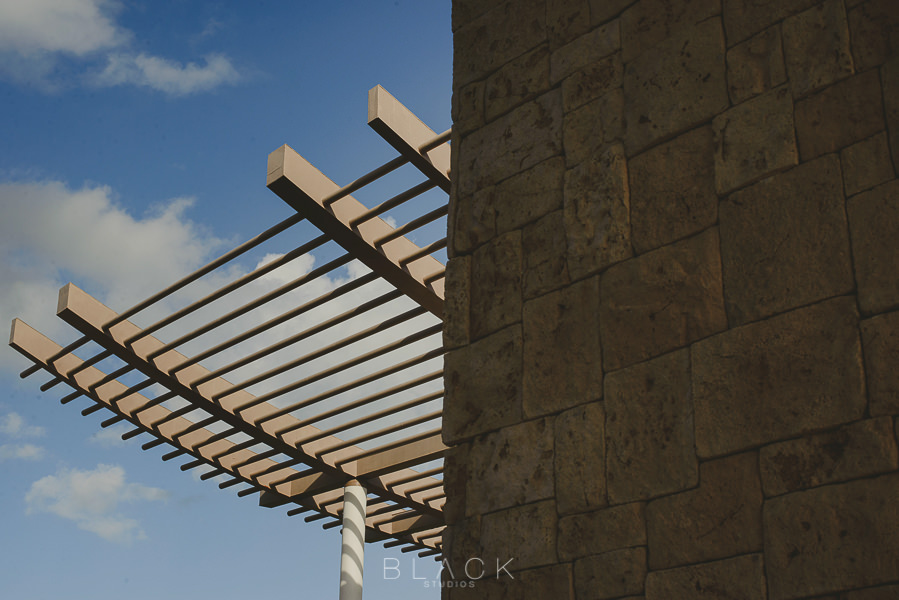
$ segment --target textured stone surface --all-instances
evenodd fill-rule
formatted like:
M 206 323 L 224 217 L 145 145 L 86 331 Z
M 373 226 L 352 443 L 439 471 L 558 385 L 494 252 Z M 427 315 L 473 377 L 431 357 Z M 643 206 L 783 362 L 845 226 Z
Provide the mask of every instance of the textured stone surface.
M 861 71 L 880 65 L 888 58 L 896 55 L 899 48 L 899 5 L 893 0 L 870 0 L 853 9 L 849 14 L 849 23 L 852 42 L 852 47 L 856 68 Z
M 848 208 L 859 301 L 862 312 L 875 313 L 899 306 L 899 234 L 899 203 L 896 198 L 899 191 L 899 181 L 893 181 L 853 197 L 848 202 Z
M 566 111 L 572 110 L 588 102 L 604 95 L 613 89 L 621 87 L 623 79 L 623 66 L 619 52 L 591 64 L 565 78 L 562 83 L 563 105 Z
M 619 25 L 617 21 L 594 29 L 590 32 L 575 39 L 552 53 L 550 69 L 550 80 L 553 85 L 579 70 L 619 50 L 621 42 Z
M 760 453 L 760 468 L 765 494 L 769 496 L 806 489 L 820 485 L 873 475 L 896 469 L 899 465 L 892 421 L 890 416 L 866 420 L 845 426 L 835 431 L 783 442 L 763 448 Z
M 710 127 L 703 127 L 684 134 L 669 142 L 656 147 L 628 161 L 632 234 L 634 250 L 639 254 L 699 232 L 713 225 L 717 219 L 718 200 L 714 186 L 713 138 Z
M 508 63 L 486 80 L 484 94 L 485 118 L 489 121 L 530 99 L 546 91 L 549 87 L 549 49 L 542 45 Z
M 496 234 L 496 209 L 495 205 L 496 191 L 494 186 L 489 186 L 474 193 L 463 196 L 457 195 L 451 204 L 448 228 L 453 249 L 453 256 L 470 252 L 484 243 L 494 238 Z
M 443 481 L 446 494 L 446 502 L 443 508 L 444 517 L 448 525 L 453 525 L 461 521 L 464 517 L 466 506 L 466 490 L 469 478 L 468 465 L 468 444 L 462 444 L 449 448 L 444 455 Z
M 766 551 L 766 566 L 771 600 L 791 599 L 891 582 L 895 581 L 899 559 L 899 509 L 895 499 L 899 496 L 899 475 L 894 474 L 873 479 L 861 480 L 786 495 L 769 500 L 764 508 Z
M 453 349 L 469 343 L 469 304 L 470 282 L 470 257 L 460 256 L 448 261 L 445 274 L 445 295 L 443 341 L 445 349 Z
M 619 87 L 605 95 L 572 111 L 566 113 L 564 117 L 563 142 L 565 153 L 566 165 L 572 166 L 589 159 L 593 159 L 613 142 L 620 139 L 623 132 L 624 112 L 624 95 Z
M 557 510 L 560 515 L 594 509 L 606 505 L 605 444 L 605 413 L 603 403 L 594 402 L 565 411 L 555 418 L 555 489 Z M 564 541 L 560 537 L 560 553 Z
M 799 162 L 794 130 L 792 102 L 787 87 L 781 87 L 737 106 L 716 117 L 713 122 L 716 148 L 715 155 L 715 179 L 717 192 L 722 195 L 792 166 Z
M 582 403 L 599 399 L 602 394 L 602 368 L 598 316 L 599 292 L 598 277 L 592 277 L 527 302 L 523 310 L 524 373 L 523 392 L 523 411 L 526 418 L 553 413 Z
M 889 138 L 889 144 L 891 148 L 899 148 L 899 56 L 884 64 L 881 70 L 881 77 L 884 97 L 883 102 Z M 894 170 L 899 171 L 899 152 L 893 154 Z
M 499 509 L 544 499 L 553 496 L 553 423 L 544 418 L 507 427 L 477 438 L 472 442 L 468 455 L 468 483 L 466 512 L 468 516 L 487 513 Z
M 785 20 L 782 27 L 786 67 L 794 97 L 801 97 L 820 89 L 852 74 L 854 70 L 850 45 L 848 23 L 843 0 L 825 0 L 819 4 Z
M 862 371 L 855 299 L 838 298 L 774 317 L 762 322 L 737 328 L 692 345 L 693 385 L 697 452 L 703 457 L 721 455 L 856 420 L 863 416 L 866 404 Z
M 705 600 L 767 600 L 765 585 L 765 567 L 762 555 L 752 554 L 715 562 L 667 570 L 650 572 L 646 579 L 646 600 L 672 600 L 676 599 Z
M 558 549 L 560 560 L 565 561 L 627 548 L 646 545 L 645 505 L 641 503 L 632 503 L 562 518 L 559 520 Z
M 458 173 L 458 194 L 463 196 L 494 184 L 525 170 L 561 152 L 562 132 L 561 122 L 562 118 L 561 91 L 555 90 L 526 103 L 465 137 L 461 143 Z
M 484 125 L 484 83 L 480 81 L 468 85 L 453 93 L 452 102 L 453 131 L 454 135 L 464 135 Z
M 871 415 L 899 415 L 899 312 L 894 312 L 862 321 L 861 330 L 864 349 L 865 364 L 870 402 L 869 409 Z
M 686 349 L 606 375 L 605 386 L 608 496 L 611 505 L 650 498 L 687 489 L 697 484 L 698 468 L 694 450 L 693 427 L 693 410 L 690 386 L 690 356 Z
M 562 208 L 563 200 L 563 184 L 565 169 L 564 158 L 554 157 L 508 179 L 496 186 L 495 203 L 497 232 L 502 233 L 519 228 L 527 223 L 532 222 L 549 213 Z
M 637 0 L 589 0 L 591 21 L 594 25 L 606 23 L 607 21 L 620 14 L 623 10 Z
M 847 293 L 854 288 L 838 157 L 830 155 L 813 162 L 803 164 L 785 173 L 774 176 L 733 194 L 719 206 L 721 245 L 725 298 L 729 322 L 733 325 L 751 321 L 835 295 Z
M 501 565 L 509 559 L 515 558 L 508 568 L 512 572 L 557 562 L 556 542 L 557 519 L 554 501 L 550 500 L 516 507 L 484 515 L 482 519 L 482 554 L 488 574 L 496 571 L 495 559 L 499 559 Z
M 549 214 L 538 221 L 525 227 L 522 233 L 523 255 L 523 270 L 522 289 L 524 298 L 529 299 L 561 287 L 569 282 L 566 255 L 567 240 L 565 234 L 563 212 L 559 210 Z
M 834 152 L 883 130 L 884 126 L 880 82 L 876 71 L 869 71 L 839 83 L 796 103 L 795 115 L 797 134 L 802 161 L 810 160 L 825 153 Z
M 685 564 L 709 561 L 762 550 L 762 533 L 761 510 L 763 501 L 755 452 L 707 462 L 700 466 L 699 488 L 652 501 L 647 506 L 647 530 L 650 562 L 651 570 L 663 569 Z
M 592 556 L 574 562 L 574 583 L 576 598 L 580 600 L 604 600 L 641 593 L 646 575 L 646 552 L 644 548 L 630 548 Z
M 470 293 L 470 330 L 472 338 L 476 339 L 521 319 L 521 273 L 522 269 L 521 248 L 521 232 L 517 230 L 501 235 L 478 249 L 472 256 L 471 273 L 472 281 Z
M 530 597 L 537 598 L 550 598 L 554 600 L 575 600 L 573 589 L 572 565 L 554 565 L 517 572 L 511 577 L 504 572 L 499 573 L 499 577 L 491 576 L 472 581 L 465 581 L 464 570 L 460 573 L 453 572 L 457 580 L 467 585 L 444 591 L 444 595 L 449 593 L 449 600 L 513 600 Z M 470 570 L 474 576 L 477 564 L 471 563 Z
M 514 325 L 460 349 L 448 352 L 445 356 L 445 371 L 444 380 L 447 397 L 454 399 L 444 405 L 443 434 L 445 444 L 452 444 L 485 432 L 516 423 L 521 419 L 521 328 Z
M 786 82 L 786 77 L 780 27 L 774 26 L 735 46 L 727 51 L 727 66 L 728 88 L 731 100 L 735 105 L 749 98 L 771 90 Z
M 549 42 L 551 47 L 555 48 L 568 42 L 584 34 L 590 30 L 590 9 L 588 0 L 547 0 L 547 25 Z
M 894 600 L 899 597 L 899 585 L 888 585 L 880 587 L 844 593 L 841 600 Z
M 602 275 L 600 287 L 600 324 L 605 369 L 609 371 L 664 353 L 725 329 L 727 325 L 723 303 L 717 229 L 712 229 L 697 236 L 661 248 L 611 268 Z
M 632 156 L 653 143 L 700 124 L 726 108 L 729 104 L 726 85 L 724 43 L 720 20 L 713 18 L 670 38 L 626 65 L 624 83 L 627 129 L 625 140 L 628 155 Z
M 882 132 L 874 136 L 848 147 L 841 152 L 841 164 L 843 173 L 845 195 L 850 196 L 888 181 L 894 178 L 894 173 L 886 134 Z
M 676 2 L 669 0 L 640 0 L 623 12 L 621 18 L 621 31 L 624 62 L 629 62 L 638 56 L 671 36 L 712 16 L 721 13 L 720 0 L 683 0 Z
M 821 0 L 723 0 L 723 20 L 729 44 L 736 44 L 765 29 L 790 15 L 794 14 L 818 3 Z
M 579 279 L 626 258 L 631 255 L 627 171 L 622 146 L 615 145 L 593 160 L 584 162 L 566 172 L 564 188 L 564 221 L 567 243 L 567 258 L 569 275 L 573 279 Z

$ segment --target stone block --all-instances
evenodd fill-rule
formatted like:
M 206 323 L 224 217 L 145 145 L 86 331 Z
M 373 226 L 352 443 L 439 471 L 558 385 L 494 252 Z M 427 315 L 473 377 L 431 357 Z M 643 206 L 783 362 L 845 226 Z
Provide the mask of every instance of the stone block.
M 486 79 L 484 94 L 485 119 L 489 121 L 530 99 L 545 92 L 549 87 L 549 51 L 546 45 L 542 45 L 511 61 Z
M 564 186 L 564 199 L 563 214 L 567 245 L 567 260 L 569 276 L 573 279 L 580 279 L 631 256 L 627 171 L 623 149 L 620 144 L 616 144 L 592 160 L 584 162 L 566 172 Z
M 623 132 L 624 108 L 624 98 L 622 89 L 618 88 L 591 102 L 565 114 L 563 128 L 563 145 L 566 163 L 570 168 L 586 160 L 595 159 L 597 155 L 607 149 L 612 142 L 620 140 Z
M 869 411 L 871 415 L 899 415 L 899 313 L 894 312 L 889 314 L 879 315 L 861 322 L 861 331 L 864 350 L 865 365 L 869 398 Z
M 766 569 L 771 600 L 786 600 L 895 582 L 899 563 L 899 510 L 895 499 L 899 496 L 899 475 L 895 474 L 872 479 L 866 479 L 789 494 L 768 500 L 764 508 Z
M 882 97 L 879 77 L 877 71 L 868 71 L 834 85 L 812 96 L 796 102 L 795 109 L 796 130 L 802 160 L 807 161 L 826 153 L 834 152 L 867 138 L 884 129 Z
M 701 127 L 645 152 L 629 160 L 631 222 L 634 251 L 640 254 L 702 231 L 714 225 L 717 220 L 718 200 L 714 185 L 714 150 L 712 133 L 710 127 Z
M 809 8 L 822 0 L 723 0 L 723 19 L 729 45 L 734 45 L 764 30 L 788 16 Z
M 470 10 L 468 14 L 482 13 L 462 26 L 461 19 L 458 27 L 454 29 L 454 59 L 453 72 L 454 86 L 463 86 L 481 78 L 519 56 L 547 41 L 546 20 L 546 0 L 533 0 L 515 1 L 511 0 L 500 4 L 490 3 L 493 8 L 485 12 L 482 8 Z M 461 8 L 454 5 L 454 18 Z
M 519 228 L 538 219 L 551 212 L 562 209 L 563 203 L 563 186 L 565 170 L 565 162 L 561 155 L 535 165 L 531 168 L 509 178 L 497 185 L 495 203 L 497 232 L 501 234 Z
M 889 58 L 896 55 L 899 50 L 899 5 L 893 0 L 870 0 L 851 10 L 849 14 L 849 24 L 852 41 L 852 48 L 856 68 L 861 71 L 881 65 Z
M 883 91 L 883 104 L 888 130 L 890 148 L 899 148 L 899 56 L 885 63 L 881 69 L 881 76 Z M 894 170 L 899 171 L 899 153 L 894 153 L 893 160 Z
M 722 195 L 797 164 L 798 156 L 793 117 L 793 104 L 786 87 L 781 87 L 745 102 L 717 116 L 713 122 L 715 141 L 715 182 L 718 193 Z
M 620 49 L 621 43 L 619 22 L 615 21 L 595 28 L 590 32 L 576 38 L 567 44 L 553 51 L 550 61 L 550 81 L 553 86 L 570 75 L 599 60 L 614 53 Z
M 861 310 L 865 313 L 878 313 L 899 306 L 899 243 L 899 203 L 896 198 L 899 193 L 899 179 L 849 198 L 848 209 L 856 278 L 858 283 L 858 299 Z
M 484 577 L 474 581 L 465 582 L 465 586 L 460 585 L 454 589 L 444 589 L 444 594 L 449 593 L 449 600 L 516 600 L 522 598 L 550 598 L 554 600 L 575 600 L 573 589 L 572 565 L 566 564 L 535 568 L 518 572 L 511 577 L 504 571 L 497 576 Z M 470 569 L 473 575 L 479 565 L 471 562 Z M 457 581 L 466 579 L 463 574 L 454 573 Z
M 606 505 L 605 442 L 605 413 L 603 403 L 594 402 L 563 412 L 555 418 L 555 488 L 557 510 L 560 515 L 594 509 Z M 563 543 L 560 539 L 560 551 Z
M 453 0 L 452 5 L 452 29 L 454 32 L 461 27 L 471 22 L 480 16 L 489 9 L 496 6 L 499 2 L 485 2 L 482 0 Z
M 591 26 L 590 19 L 590 9 L 588 0 L 547 0 L 547 27 L 550 46 L 554 48 L 564 45 L 589 31 Z
M 522 282 L 523 294 L 525 300 L 565 286 L 569 281 L 566 256 L 567 241 L 565 235 L 563 213 L 561 209 L 549 214 L 538 221 L 527 226 L 522 230 L 523 250 L 523 278 Z
M 886 133 L 882 132 L 846 148 L 840 153 L 844 185 L 844 190 L 847 197 L 889 181 L 895 177 Z
M 490 186 L 561 153 L 562 145 L 562 119 L 561 90 L 555 90 L 528 102 L 463 138 L 460 145 L 458 181 L 458 194 L 465 195 Z
M 641 547 L 620 550 L 581 559 L 574 563 L 574 581 L 575 595 L 578 600 L 604 600 L 641 593 L 646 575 L 646 549 Z
M 899 585 L 889 585 L 881 587 L 872 588 L 844 593 L 841 600 L 894 600 L 899 597 Z
M 825 0 L 811 8 L 784 20 L 782 30 L 786 66 L 794 98 L 799 98 L 852 75 L 854 69 L 851 51 L 847 16 L 843 0 Z
M 692 352 L 696 447 L 700 457 L 718 456 L 857 420 L 863 417 L 866 402 L 865 398 L 857 315 L 853 298 L 841 297 L 774 317 L 765 321 L 733 329 L 693 345 Z
M 561 518 L 559 522 L 558 545 L 559 560 L 568 561 L 591 555 L 600 554 L 633 547 L 646 545 L 645 503 L 632 503 Z
M 526 418 L 550 414 L 587 402 L 598 400 L 602 394 L 602 364 L 599 334 L 599 321 L 597 307 L 599 303 L 599 277 L 592 277 L 526 302 L 523 311 L 523 373 L 523 411 Z
M 612 371 L 681 347 L 725 329 L 727 322 L 724 309 L 717 229 L 713 228 L 694 237 L 658 249 L 610 268 L 600 279 L 600 327 L 605 370 Z
M 521 275 L 522 269 L 521 230 L 516 230 L 501 235 L 476 250 L 472 256 L 471 273 L 470 307 L 471 311 L 470 330 L 472 339 L 480 338 L 505 326 L 521 320 Z
M 443 437 L 446 444 L 451 445 L 483 433 L 516 423 L 521 420 L 521 376 L 522 346 L 520 326 L 515 325 L 445 355 L 445 370 L 444 379 L 446 394 L 443 419 Z
M 732 326 L 752 321 L 829 297 L 850 292 L 854 286 L 839 161 L 837 155 L 829 155 L 762 181 L 733 194 L 719 205 L 719 215 L 725 300 L 729 322 Z
M 784 60 L 780 26 L 776 25 L 733 47 L 727 53 L 727 65 L 728 87 L 731 100 L 735 105 L 752 97 L 772 90 L 787 81 Z
M 513 560 L 506 569 L 512 572 L 557 563 L 556 542 L 557 519 L 554 501 L 549 500 L 515 507 L 484 515 L 482 519 L 482 556 L 487 574 L 496 573 L 496 560 L 503 566 L 509 558 Z
M 593 25 L 604 24 L 613 18 L 619 15 L 630 5 L 634 4 L 638 0 L 589 0 L 591 21 Z
M 451 107 L 453 122 L 453 133 L 462 136 L 484 125 L 484 82 L 480 81 L 458 88 L 454 88 Z
M 719 18 L 711 18 L 664 41 L 626 65 L 623 84 L 625 99 L 627 129 L 625 140 L 628 156 L 633 156 L 652 144 L 703 123 L 729 106 L 726 81 L 724 37 Z
M 640 0 L 622 13 L 621 20 L 623 58 L 625 62 L 630 62 L 648 49 L 664 41 L 674 34 L 721 13 L 721 0 L 682 0 L 675 2 L 668 0 Z
M 763 498 L 759 480 L 757 456 L 754 452 L 703 463 L 700 467 L 699 488 L 651 501 L 647 507 L 647 533 L 651 570 L 658 570 L 691 563 L 705 562 L 737 555 L 761 551 L 763 545 L 761 514 Z
M 667 600 L 680 599 L 701 600 L 767 600 L 765 581 L 765 567 L 762 554 L 751 554 L 725 560 L 661 571 L 654 571 L 647 574 L 645 600 Z
M 688 489 L 698 484 L 698 465 L 694 449 L 692 396 L 690 386 L 690 359 L 688 350 L 681 350 L 607 375 L 605 381 L 607 464 L 607 483 L 609 503 L 613 505 L 647 499 Z
M 621 87 L 623 79 L 623 66 L 620 53 L 615 53 L 589 65 L 565 78 L 562 83 L 563 107 L 566 112 L 577 108 L 608 93 L 612 90 Z
M 447 350 L 466 345 L 469 341 L 469 307 L 470 285 L 470 264 L 471 260 L 469 256 L 458 256 L 448 261 L 445 273 L 445 289 L 443 343 Z
M 468 253 L 495 237 L 496 229 L 495 186 L 490 186 L 473 193 L 464 195 L 456 194 L 452 196 L 449 219 L 447 225 L 452 247 L 452 256 Z
M 813 435 L 764 447 L 760 453 L 760 468 L 765 495 L 770 496 L 797 491 L 825 484 L 849 480 L 895 470 L 899 465 L 891 417 L 880 417 L 851 424 L 831 432 Z
M 463 443 L 447 449 L 444 457 L 443 484 L 446 495 L 446 501 L 443 507 L 443 513 L 448 527 L 460 522 L 464 518 L 466 507 L 466 490 L 469 478 L 468 465 L 468 454 L 469 444 Z
M 553 496 L 553 422 L 540 419 L 506 427 L 481 436 L 472 441 L 468 454 L 468 481 L 466 495 L 466 514 L 470 516 L 483 514 L 500 509 L 545 499 Z

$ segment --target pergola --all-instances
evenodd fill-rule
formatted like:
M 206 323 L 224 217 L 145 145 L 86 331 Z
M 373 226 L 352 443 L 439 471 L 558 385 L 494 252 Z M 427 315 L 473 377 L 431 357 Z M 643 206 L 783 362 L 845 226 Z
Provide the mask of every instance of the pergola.
M 200 479 L 217 478 L 222 489 L 238 486 L 239 497 L 259 492 L 262 507 L 289 506 L 288 515 L 306 514 L 306 521 L 323 521 L 325 529 L 344 525 L 341 598 L 360 595 L 362 542 L 378 540 L 424 556 L 441 554 L 444 496 L 442 478 L 442 310 L 449 162 L 449 131 L 437 135 L 379 85 L 368 92 L 368 122 L 400 155 L 341 188 L 286 145 L 268 157 L 267 186 L 297 212 L 174 284 L 119 314 L 70 283 L 59 292 L 58 316 L 80 333 L 76 342 L 63 347 L 16 318 L 9 344 L 34 362 L 21 377 L 44 371 L 52 377 L 40 387 L 44 392 L 63 382 L 73 390 L 60 401 L 89 400 L 83 416 L 105 409 L 113 414 L 100 425 L 131 424 L 123 439 L 146 435 L 143 450 L 168 445 L 163 461 L 181 458 L 181 470 L 205 467 Z M 417 184 L 389 193 L 390 182 L 413 165 Z M 383 200 L 370 207 L 350 196 L 363 190 Z M 253 269 L 242 262 L 256 255 Z

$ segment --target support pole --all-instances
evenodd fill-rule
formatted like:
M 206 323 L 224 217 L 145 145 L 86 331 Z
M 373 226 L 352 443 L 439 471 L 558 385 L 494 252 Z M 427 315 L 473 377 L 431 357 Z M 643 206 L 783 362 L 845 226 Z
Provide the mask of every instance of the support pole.
M 363 589 L 363 568 L 365 533 L 366 491 L 358 481 L 352 480 L 344 487 L 344 496 L 340 578 L 339 600 L 361 600 Z

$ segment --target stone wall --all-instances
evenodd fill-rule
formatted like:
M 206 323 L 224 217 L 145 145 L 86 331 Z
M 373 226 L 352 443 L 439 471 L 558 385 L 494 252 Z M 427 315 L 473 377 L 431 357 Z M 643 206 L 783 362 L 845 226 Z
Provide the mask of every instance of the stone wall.
M 899 2 L 891 0 L 454 0 L 453 184 L 447 281 L 445 442 L 452 447 L 446 463 L 448 586 L 444 598 L 636 599 L 899 599 L 899 463 L 897 459 L 899 377 Z M 476 586 L 463 588 L 465 562 L 478 557 L 470 571 Z

